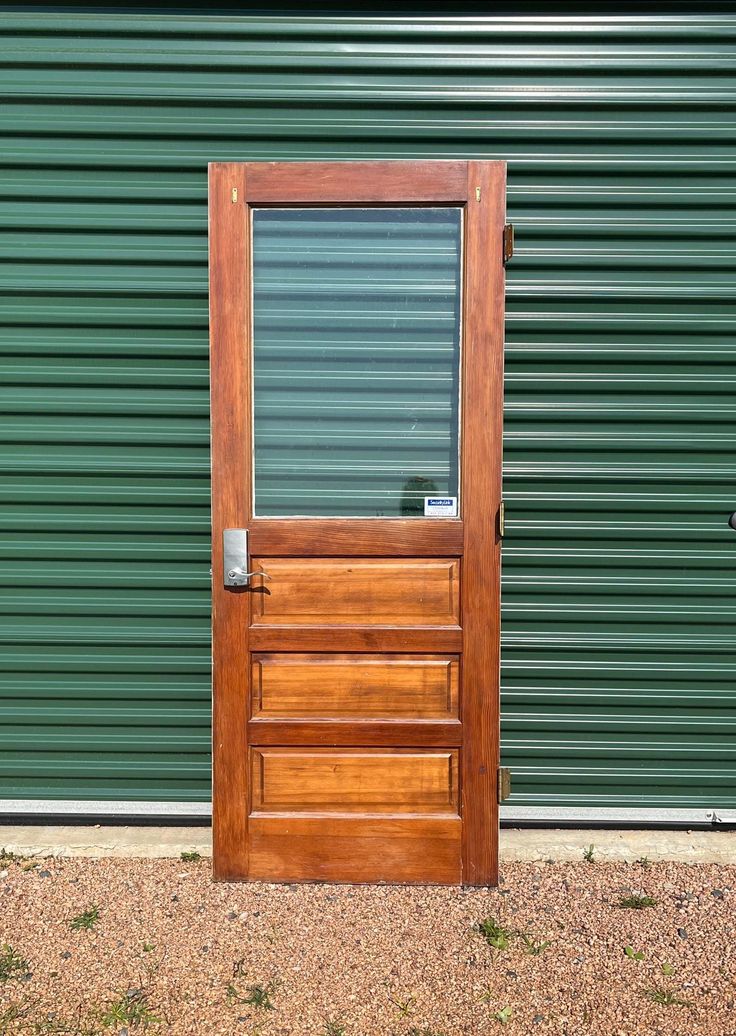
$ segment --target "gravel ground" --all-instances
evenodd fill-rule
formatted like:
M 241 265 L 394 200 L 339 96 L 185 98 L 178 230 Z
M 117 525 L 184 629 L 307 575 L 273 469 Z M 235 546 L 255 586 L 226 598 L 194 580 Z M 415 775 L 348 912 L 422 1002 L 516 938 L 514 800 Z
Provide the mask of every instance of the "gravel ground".
M 309 1036 L 482 1036 L 494 1033 L 573 1036 L 736 1036 L 736 868 L 716 865 L 600 863 L 506 864 L 497 890 L 328 886 L 225 885 L 211 883 L 208 861 L 47 859 L 42 862 L 0 861 L 0 865 L 0 1034 L 122 1034 Z M 477 928 L 489 916 L 505 931 L 491 936 L 502 948 L 492 947 Z M 633 895 L 650 896 L 656 904 L 640 909 L 624 908 L 619 901 Z

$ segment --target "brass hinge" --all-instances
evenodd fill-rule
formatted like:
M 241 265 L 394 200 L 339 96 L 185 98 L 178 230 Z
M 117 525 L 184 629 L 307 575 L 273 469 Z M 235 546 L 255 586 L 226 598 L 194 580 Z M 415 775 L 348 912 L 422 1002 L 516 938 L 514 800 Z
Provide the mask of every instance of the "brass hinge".
M 505 503 L 502 499 L 499 506 L 498 517 L 498 527 L 499 537 L 503 539 L 505 532 Z
M 513 256 L 514 252 L 514 225 L 509 223 L 504 226 L 503 233 L 503 262 L 505 266 Z
M 498 782 L 497 786 L 498 802 L 501 803 L 511 795 L 511 770 L 507 767 L 498 767 Z

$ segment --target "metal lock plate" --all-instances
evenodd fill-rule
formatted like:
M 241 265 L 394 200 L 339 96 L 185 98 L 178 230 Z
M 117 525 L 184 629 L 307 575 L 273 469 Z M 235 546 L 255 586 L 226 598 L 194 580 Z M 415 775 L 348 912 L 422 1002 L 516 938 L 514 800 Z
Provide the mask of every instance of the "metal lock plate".
M 249 563 L 248 546 L 248 529 L 225 529 L 223 533 L 223 553 L 224 587 L 241 587 L 249 585 L 250 575 L 248 568 Z

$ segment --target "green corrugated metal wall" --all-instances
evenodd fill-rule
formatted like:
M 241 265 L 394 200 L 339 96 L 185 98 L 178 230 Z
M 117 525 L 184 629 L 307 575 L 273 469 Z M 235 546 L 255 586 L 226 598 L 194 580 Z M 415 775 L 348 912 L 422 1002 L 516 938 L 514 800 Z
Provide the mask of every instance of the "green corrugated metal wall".
M 210 160 L 484 157 L 509 159 L 509 212 L 517 228 L 517 254 L 509 271 L 503 668 L 505 761 L 516 773 L 511 805 L 724 808 L 734 805 L 736 539 L 725 523 L 735 503 L 734 130 L 736 15 L 706 14 L 693 2 L 687 15 L 623 17 L 323 17 L 0 11 L 3 59 L 0 224 L 2 228 L 2 436 L 0 496 L 3 650 L 0 798 L 206 801 L 209 794 L 208 448 L 206 164 Z

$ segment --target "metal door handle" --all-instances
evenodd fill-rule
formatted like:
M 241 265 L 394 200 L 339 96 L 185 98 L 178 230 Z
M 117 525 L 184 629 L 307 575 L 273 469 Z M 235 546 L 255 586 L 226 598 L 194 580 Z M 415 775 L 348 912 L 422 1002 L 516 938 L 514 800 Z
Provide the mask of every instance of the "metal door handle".
M 271 579 L 270 575 L 266 572 L 262 570 L 257 570 L 249 572 L 245 572 L 242 568 L 236 567 L 229 570 L 227 574 L 229 579 L 241 579 L 248 580 L 255 576 L 261 576 L 266 579 Z
M 223 576 L 225 588 L 240 588 L 249 586 L 251 579 L 255 576 L 260 576 L 265 579 L 270 579 L 269 574 L 262 570 L 250 570 L 250 563 L 248 545 L 248 531 L 244 529 L 224 529 L 223 534 Z

